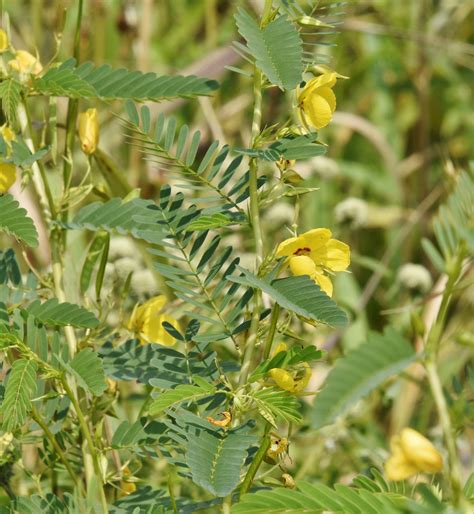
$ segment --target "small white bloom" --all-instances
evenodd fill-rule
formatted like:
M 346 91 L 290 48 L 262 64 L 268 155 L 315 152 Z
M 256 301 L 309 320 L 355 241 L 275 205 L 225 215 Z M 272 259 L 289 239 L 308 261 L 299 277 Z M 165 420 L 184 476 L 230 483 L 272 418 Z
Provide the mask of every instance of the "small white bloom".
M 340 173 L 339 166 L 335 160 L 325 156 L 317 156 L 310 161 L 311 165 L 315 172 L 323 178 L 331 179 L 337 177 Z
M 398 280 L 401 285 L 409 289 L 417 289 L 424 293 L 432 287 L 432 278 L 429 271 L 422 265 L 411 263 L 407 263 L 400 267 L 398 274 Z
M 293 206 L 287 203 L 280 202 L 270 207 L 265 214 L 265 220 L 270 226 L 274 228 L 293 223 L 295 211 Z
M 335 206 L 335 215 L 336 219 L 339 223 L 344 222 L 349 222 L 353 228 L 366 226 L 368 220 L 369 212 L 368 204 L 364 200 L 353 197 L 349 197 Z
M 152 271 L 148 269 L 142 269 L 134 272 L 132 276 L 131 283 L 131 287 L 135 293 L 139 296 L 152 296 L 156 294 L 157 290 L 154 276 Z
M 116 260 L 114 264 L 115 266 L 116 273 L 120 280 L 125 281 L 130 273 L 135 271 L 137 268 L 137 264 L 139 264 L 135 258 L 127 257 L 123 257 Z
M 123 236 L 119 236 L 110 239 L 109 256 L 109 260 L 113 262 L 114 261 L 122 257 L 134 257 L 136 258 L 139 254 L 136 247 L 132 241 L 127 237 Z

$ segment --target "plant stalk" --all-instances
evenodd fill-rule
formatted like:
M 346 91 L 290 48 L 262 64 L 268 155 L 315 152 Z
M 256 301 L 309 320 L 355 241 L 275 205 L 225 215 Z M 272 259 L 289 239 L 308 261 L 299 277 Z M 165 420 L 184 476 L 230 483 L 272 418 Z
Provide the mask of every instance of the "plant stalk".
M 74 407 L 84 439 L 86 439 L 90 456 L 92 460 L 95 475 L 98 481 L 98 485 L 99 495 L 102 507 L 103 514 L 108 514 L 108 509 L 107 500 L 105 494 L 103 478 L 98 456 L 92 437 L 92 435 L 84 415 L 77 399 L 64 376 L 61 382 L 64 388 Z

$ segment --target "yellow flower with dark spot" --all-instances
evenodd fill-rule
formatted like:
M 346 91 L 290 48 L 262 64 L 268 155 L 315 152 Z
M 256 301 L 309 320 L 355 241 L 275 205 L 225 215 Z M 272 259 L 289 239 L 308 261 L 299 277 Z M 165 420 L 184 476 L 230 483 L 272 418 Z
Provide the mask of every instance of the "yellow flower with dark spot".
M 391 439 L 391 450 L 392 454 L 385 464 L 385 471 L 386 475 L 389 480 L 398 481 L 405 479 L 420 472 L 435 473 L 441 471 L 443 464 L 442 456 L 430 441 L 418 432 L 410 428 L 404 428 L 399 435 L 395 436 Z
M 312 374 L 311 368 L 307 362 L 302 362 L 293 367 L 289 370 L 282 368 L 273 368 L 268 371 L 269 376 L 271 377 L 278 387 L 294 394 L 298 394 L 304 390 L 308 384 Z M 280 343 L 276 348 L 273 354 L 273 356 L 283 351 L 287 351 L 287 345 L 284 343 Z
M 288 450 L 289 443 L 287 438 L 281 437 L 277 434 L 271 433 L 270 438 L 270 445 L 268 449 L 264 458 L 265 462 L 273 465 L 278 463 L 287 454 Z
M 97 109 L 91 108 L 86 111 L 79 114 L 78 118 L 79 128 L 78 128 L 82 151 L 87 155 L 93 154 L 97 148 L 99 140 L 99 126 Z
M 170 315 L 161 312 L 166 304 L 166 296 L 160 295 L 149 300 L 140 306 L 136 306 L 133 312 L 128 325 L 129 330 L 133 331 L 140 340 L 142 344 L 157 343 L 167 346 L 171 346 L 175 344 L 175 339 L 162 327 L 163 322 L 168 322 L 179 331 L 179 324 L 177 320 Z
M 30 75 L 28 74 L 36 75 L 40 74 L 43 68 L 39 60 L 34 56 L 28 52 L 24 50 L 17 50 L 15 53 L 15 58 L 9 61 L 8 64 L 11 68 L 21 74 Z
M 8 41 L 8 37 L 6 33 L 3 29 L 0 29 L 0 52 L 4 52 L 8 47 L 9 43 Z
M 337 272 L 346 270 L 350 263 L 350 249 L 348 245 L 338 240 L 331 238 L 332 234 L 330 230 L 325 228 L 318 228 L 309 231 L 299 236 L 288 239 L 282 242 L 279 246 L 276 253 L 277 257 L 288 257 L 289 264 L 291 272 L 296 276 L 303 275 L 308 275 L 313 279 L 328 296 L 332 296 L 333 288 L 331 280 L 325 273 L 330 272 Z
M 309 80 L 299 94 L 298 99 L 298 105 L 304 125 L 310 125 L 316 129 L 320 129 L 328 125 L 331 120 L 336 107 L 336 97 L 332 89 L 336 83 L 339 76 L 336 72 L 326 72 L 310 80 Z
M 6 193 L 15 182 L 16 180 L 16 167 L 13 163 L 8 163 L 2 162 L 4 163 L 0 163 L 0 194 Z

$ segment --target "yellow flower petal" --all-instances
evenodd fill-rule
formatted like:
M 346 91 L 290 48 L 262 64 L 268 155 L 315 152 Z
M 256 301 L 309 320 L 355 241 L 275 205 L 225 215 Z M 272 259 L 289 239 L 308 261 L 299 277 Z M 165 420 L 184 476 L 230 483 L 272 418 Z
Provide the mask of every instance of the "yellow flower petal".
M 304 255 L 294 256 L 290 258 L 289 263 L 290 269 L 293 274 L 297 276 L 306 275 L 313 277 L 317 270 L 316 265 L 312 258 L 308 256 Z
M 167 322 L 178 330 L 180 329 L 178 322 L 171 315 L 165 314 L 156 315 L 150 314 L 139 335 L 143 343 L 157 343 L 166 346 L 170 346 L 174 345 L 176 341 L 166 330 L 163 326 L 163 322 Z
M 299 104 L 303 101 L 309 96 L 315 93 L 319 89 L 323 87 L 332 88 L 336 84 L 337 78 L 337 74 L 334 72 L 327 72 L 329 73 L 324 73 L 308 81 L 302 90 L 298 98 Z
M 280 368 L 274 368 L 268 371 L 270 376 L 280 388 L 288 391 L 292 393 L 295 387 L 295 382 L 292 376 L 289 372 L 284 369 Z
M 336 97 L 332 89 L 331 89 L 327 87 L 322 87 L 317 90 L 317 94 L 321 96 L 326 100 L 330 107 L 333 114 L 336 109 Z
M 304 247 L 305 243 L 301 236 L 297 237 L 290 238 L 282 242 L 278 247 L 276 254 L 277 257 L 284 257 L 294 255 L 300 248 Z
M 405 459 L 404 455 L 400 452 L 391 456 L 385 464 L 385 473 L 388 479 L 392 481 L 399 481 L 407 479 L 411 476 L 415 475 L 419 472 L 416 466 Z
M 0 29 L 0 52 L 1 52 L 5 51 L 8 47 L 8 38 L 6 32 L 2 29 Z
M 24 50 L 17 50 L 15 53 L 15 58 L 7 63 L 11 68 L 19 73 L 30 74 L 36 75 L 40 74 L 43 68 L 41 64 L 37 58 L 28 52 Z
M 287 346 L 284 342 L 280 342 L 276 347 L 272 354 L 272 356 L 274 356 L 279 353 L 285 351 L 287 351 L 288 347 Z
M 430 441 L 418 432 L 410 428 L 404 428 L 400 435 L 400 447 L 407 459 L 417 467 L 421 471 L 431 473 L 435 473 L 441 471 L 443 464 L 442 456 Z
M 6 193 L 15 182 L 16 180 L 16 166 L 11 163 L 0 163 L 0 194 Z
M 86 111 L 79 114 L 78 119 L 78 126 L 79 136 L 81 143 L 81 148 L 85 154 L 90 155 L 96 151 L 99 140 L 99 126 L 97 109 L 91 108 Z
M 303 375 L 299 378 L 294 379 L 295 384 L 293 390 L 293 392 L 297 393 L 301 392 L 305 389 L 309 382 L 311 378 L 312 374 L 312 372 L 311 368 L 307 362 L 303 363 L 304 368 Z
M 332 282 L 329 277 L 320 272 L 316 272 L 313 276 L 314 281 L 318 284 L 322 291 L 323 291 L 330 297 L 332 297 L 333 291 L 333 286 Z
M 334 271 L 342 271 L 346 270 L 350 263 L 350 248 L 347 244 L 335 239 L 331 239 L 324 245 L 312 251 L 310 256 L 314 261 L 316 265 Z
M 307 123 L 317 129 L 321 129 L 328 125 L 332 118 L 333 112 L 330 105 L 327 100 L 316 92 L 311 95 L 306 97 L 301 104 L 302 111 Z
M 301 235 L 299 239 L 302 239 L 304 247 L 308 248 L 312 251 L 322 246 L 327 243 L 331 237 L 332 233 L 329 229 L 325 228 L 317 228 L 306 232 Z

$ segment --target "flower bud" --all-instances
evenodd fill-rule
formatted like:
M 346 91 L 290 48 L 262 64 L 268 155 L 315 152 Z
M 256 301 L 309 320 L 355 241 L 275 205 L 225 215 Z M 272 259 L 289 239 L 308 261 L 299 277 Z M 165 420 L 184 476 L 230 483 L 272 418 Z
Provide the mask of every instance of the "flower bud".
M 96 151 L 99 140 L 99 127 L 97 109 L 91 108 L 86 111 L 79 114 L 78 118 L 79 122 L 79 136 L 83 152 L 87 155 L 91 155 Z
M 15 182 L 16 180 L 16 166 L 11 163 L 0 162 L 0 194 L 6 193 Z
M 8 37 L 6 33 L 3 29 L 0 29 L 0 52 L 4 52 L 8 47 Z

